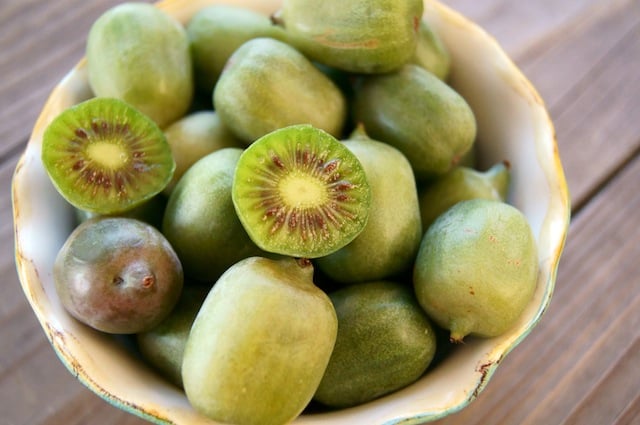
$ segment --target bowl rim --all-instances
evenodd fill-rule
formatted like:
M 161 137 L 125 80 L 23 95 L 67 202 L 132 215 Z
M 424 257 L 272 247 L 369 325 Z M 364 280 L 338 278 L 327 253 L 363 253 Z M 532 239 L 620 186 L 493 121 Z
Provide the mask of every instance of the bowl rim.
M 501 58 L 512 73 L 520 79 L 526 93 L 533 101 L 536 118 L 549 131 L 535 142 L 540 164 L 548 184 L 552 186 L 550 203 L 541 228 L 543 232 L 540 242 L 549 247 L 549 257 L 544 260 L 542 273 L 546 278 L 541 283 L 545 286 L 541 302 L 534 314 L 519 334 L 487 355 L 478 372 L 477 381 L 464 398 L 446 408 L 436 412 L 420 412 L 384 423 L 416 424 L 439 419 L 461 410 L 478 397 L 489 381 L 503 358 L 522 342 L 538 323 L 548 307 L 554 290 L 559 262 L 565 245 L 571 216 L 569 192 L 559 155 L 554 127 L 550 116 L 541 97 L 533 86 L 504 51 L 495 39 L 476 24 L 449 7 L 434 0 L 424 0 L 426 15 L 432 12 L 445 16 L 453 23 L 466 26 L 484 39 Z M 21 250 L 20 227 L 22 221 L 18 196 L 19 183 L 24 177 L 26 149 L 18 161 L 13 175 L 11 192 L 14 223 L 15 256 L 18 276 L 25 295 L 57 356 L 69 371 L 84 385 L 112 405 L 150 421 L 162 424 L 173 423 L 159 412 L 118 397 L 102 388 L 64 347 L 64 340 L 51 325 L 38 304 L 37 298 L 29 284 L 30 279 L 38 279 L 38 271 L 33 263 Z M 39 141 L 38 134 L 52 117 L 44 113 L 59 101 L 65 84 L 80 70 L 86 66 L 86 59 L 82 58 L 62 79 L 50 93 L 35 124 L 27 145 L 27 150 Z M 180 0 L 162 0 L 153 4 L 161 9 L 175 14 L 179 8 Z M 190 8 L 197 9 L 209 4 L 210 0 L 195 0 Z M 316 414 L 307 414 L 313 421 Z

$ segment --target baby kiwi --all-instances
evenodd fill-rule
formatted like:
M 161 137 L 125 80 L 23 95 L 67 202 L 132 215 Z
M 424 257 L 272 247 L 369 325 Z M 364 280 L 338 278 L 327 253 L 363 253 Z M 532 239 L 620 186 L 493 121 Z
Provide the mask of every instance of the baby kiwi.
M 99 214 L 114 214 L 130 210 L 162 191 L 173 175 L 175 164 L 170 148 L 163 133 L 154 121 L 127 103 L 117 99 L 96 97 L 68 108 L 55 118 L 45 130 L 42 143 L 42 162 L 55 187 L 69 203 L 82 210 Z
M 233 203 L 242 224 L 253 241 L 262 249 L 273 253 L 305 258 L 315 258 L 330 254 L 352 241 L 363 230 L 368 218 L 371 199 L 371 191 L 363 168 L 357 157 L 335 138 L 326 132 L 307 124 L 299 124 L 276 130 L 258 139 L 243 152 L 237 164 L 232 190 Z

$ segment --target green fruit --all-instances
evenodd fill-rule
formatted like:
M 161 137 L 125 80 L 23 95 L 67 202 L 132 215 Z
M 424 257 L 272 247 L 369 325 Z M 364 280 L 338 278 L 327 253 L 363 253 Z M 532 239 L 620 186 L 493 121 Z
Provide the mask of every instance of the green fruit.
M 335 136 L 340 135 L 346 118 L 346 100 L 339 88 L 298 51 L 283 42 L 268 38 L 257 38 L 246 42 L 232 55 L 214 90 L 213 99 L 215 108 L 223 122 L 241 139 L 248 144 L 262 136 L 283 127 L 298 124 L 310 124 Z
M 513 326 L 531 300 L 536 287 L 538 268 L 538 259 L 536 242 L 526 218 L 519 210 L 508 204 L 496 200 L 474 199 L 457 203 L 438 218 L 426 232 L 416 259 L 414 274 L 414 286 L 418 301 L 430 317 L 440 326 L 450 331 L 450 340 L 460 343 L 467 334 L 482 337 L 500 336 Z
M 187 277 L 197 281 L 212 283 L 230 266 L 241 259 L 262 253 L 250 239 L 236 215 L 232 201 L 231 192 L 236 165 L 242 152 L 240 148 L 224 148 L 207 155 L 193 164 L 180 180 L 169 197 L 163 220 L 162 231 L 171 243 L 182 262 Z
M 377 281 L 352 285 L 329 294 L 336 310 L 338 321 L 338 333 L 335 346 L 325 373 L 314 397 L 318 401 L 331 407 L 347 407 L 364 403 L 404 387 L 416 381 L 430 365 L 436 350 L 436 336 L 429 320 L 418 304 L 409 285 L 388 281 Z
M 53 270 L 55 287 L 61 302 L 70 314 L 82 322 L 98 330 L 109 333 L 126 334 L 141 332 L 157 326 L 172 310 L 179 298 L 183 284 L 183 271 L 178 258 L 170 245 L 157 229 L 141 221 L 127 218 L 94 218 L 79 225 L 70 235 L 58 253 Z
M 159 371 L 171 382 L 179 387 L 183 387 L 181 371 L 185 346 L 194 320 L 210 288 L 207 286 L 185 285 L 180 298 L 171 313 L 159 324 L 150 330 L 136 334 L 136 342 L 141 354 L 145 360 Z
M 447 80 L 451 66 L 451 62 L 450 55 L 447 48 L 442 41 L 436 32 L 433 31 L 425 19 L 422 19 L 420 23 L 417 46 L 413 57 L 411 63 L 418 65 L 431 72 L 441 80 Z
M 510 171 L 508 163 L 502 162 L 495 165 L 483 172 L 462 166 L 456 167 L 446 174 L 420 188 L 418 194 L 423 227 L 425 231 L 436 218 L 452 206 L 461 201 L 479 198 L 502 201 L 506 200 L 510 182 Z
M 277 16 L 284 26 L 289 37 L 288 42 L 295 46 L 311 59 L 339 69 L 355 73 L 379 73 L 393 71 L 408 62 L 413 55 L 417 41 L 418 25 L 423 13 L 423 2 L 419 0 L 327 0 L 320 2 L 309 0 L 285 0 Z
M 368 221 L 362 232 L 350 243 L 332 254 L 316 259 L 316 263 L 319 269 L 336 281 L 346 283 L 361 282 L 386 278 L 410 271 L 422 237 L 422 231 L 415 179 L 410 164 L 402 153 L 390 145 L 370 139 L 359 127 L 344 144 L 358 159 L 364 168 L 371 191 L 371 203 Z
M 334 252 L 352 241 L 365 227 L 370 210 L 371 192 L 362 165 L 355 155 L 328 133 L 308 125 L 296 125 L 277 130 L 260 138 L 244 151 L 238 162 L 233 182 L 232 199 L 239 218 L 250 237 L 262 249 L 268 252 L 302 258 L 317 258 Z
M 177 182 L 191 165 L 201 158 L 210 153 L 226 147 L 242 148 L 243 144 L 224 125 L 215 111 L 204 110 L 191 113 L 168 126 L 164 132 L 171 149 L 176 164 L 176 168 L 172 179 L 164 190 L 164 193 L 169 194 Z
M 337 332 L 336 314 L 327 295 L 312 283 L 313 268 L 310 262 L 288 258 L 276 261 L 255 257 L 243 260 L 230 268 L 216 283 L 198 313 L 186 345 L 182 369 L 184 386 L 188 400 L 197 411 L 216 421 L 241 425 L 275 425 L 289 423 L 307 406 L 320 382 L 332 352 Z
M 130 105 L 120 100 L 107 98 L 93 98 L 63 110 L 47 127 L 43 135 L 41 158 L 46 171 L 57 190 L 70 204 L 79 209 L 101 215 L 123 213 L 144 203 L 164 189 L 172 176 L 175 166 L 170 148 L 162 132 L 154 122 Z
M 473 112 L 463 97 L 445 83 L 428 71 L 410 63 L 397 72 L 383 75 L 366 77 L 356 91 L 353 106 L 354 119 L 364 124 L 368 134 L 373 138 L 393 145 L 405 154 L 412 166 L 417 179 L 421 181 L 446 173 L 472 148 L 476 134 L 476 122 Z
M 251 39 L 261 37 L 269 37 L 283 40 L 285 36 L 284 31 L 280 26 L 274 25 L 269 17 L 247 8 L 237 6 L 220 4 L 205 7 L 196 12 L 186 26 L 187 33 L 190 41 L 195 79 L 199 89 L 206 93 L 210 96 L 219 77 L 228 59 L 237 48 L 245 42 Z
M 130 2 L 115 6 L 103 13 L 93 24 L 88 35 L 86 53 L 89 84 L 96 96 L 119 98 L 131 104 L 154 120 L 161 128 L 179 118 L 187 112 L 193 97 L 193 86 L 192 65 L 187 34 L 182 24 L 166 13 L 150 4 Z

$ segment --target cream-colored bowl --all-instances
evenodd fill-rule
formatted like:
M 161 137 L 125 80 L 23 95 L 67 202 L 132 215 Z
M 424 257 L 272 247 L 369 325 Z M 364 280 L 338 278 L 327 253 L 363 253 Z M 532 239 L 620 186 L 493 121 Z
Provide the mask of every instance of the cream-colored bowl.
M 414 424 L 427 422 L 459 410 L 472 401 L 485 386 L 505 355 L 523 340 L 540 319 L 552 296 L 557 268 L 567 233 L 570 212 L 567 188 L 555 140 L 554 129 L 542 100 L 532 86 L 492 38 L 474 24 L 450 9 L 433 1 L 425 0 L 425 15 L 452 53 L 451 85 L 468 100 L 476 115 L 479 127 L 478 156 L 482 166 L 505 160 L 511 162 L 513 183 L 509 201 L 524 212 L 536 234 L 540 263 L 540 272 L 535 297 L 516 325 L 504 335 L 490 339 L 469 339 L 465 345 L 457 348 L 415 384 L 378 400 L 356 407 L 329 413 L 304 413 L 295 424 Z M 182 392 L 161 378 L 113 338 L 83 326 L 68 315 L 57 298 L 52 278 L 52 266 L 56 253 L 74 226 L 74 213 L 52 186 L 41 164 L 40 157 L 43 130 L 52 119 L 65 108 L 92 96 L 87 84 L 85 63 L 81 60 L 59 84 L 51 94 L 34 128 L 25 152 L 16 168 L 12 188 L 17 269 L 25 294 L 46 334 L 62 362 L 83 384 L 115 406 L 161 424 L 212 424 L 193 410 Z M 166 0 L 156 4 L 185 23 L 199 9 L 218 0 Z M 278 9 L 278 0 L 239 0 L 235 3 L 269 14 Z

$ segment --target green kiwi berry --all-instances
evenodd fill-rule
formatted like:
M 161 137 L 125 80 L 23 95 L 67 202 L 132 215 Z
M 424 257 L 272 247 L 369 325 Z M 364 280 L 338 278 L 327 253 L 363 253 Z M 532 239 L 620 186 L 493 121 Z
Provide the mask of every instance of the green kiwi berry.
M 284 31 L 280 26 L 275 25 L 268 16 L 247 8 L 233 5 L 214 4 L 201 9 L 193 15 L 186 27 L 187 33 L 190 41 L 195 79 L 198 89 L 210 96 L 217 81 L 228 59 L 239 46 L 251 39 L 261 37 L 269 37 L 284 40 L 285 36 Z
M 441 327 L 450 331 L 450 341 L 461 342 L 468 334 L 480 337 L 495 337 L 507 332 L 516 322 L 532 299 L 537 284 L 538 264 L 537 246 L 534 235 L 525 215 L 515 207 L 501 201 L 482 199 L 473 199 L 459 202 L 437 218 L 424 235 L 414 268 L 413 282 L 417 299 L 430 318 Z
M 136 342 L 141 354 L 145 360 L 176 386 L 182 388 L 182 362 L 185 348 L 192 324 L 202 304 L 210 289 L 208 285 L 197 285 L 190 282 L 185 282 L 181 295 L 177 303 L 169 314 L 162 322 L 150 329 L 136 334 Z
M 414 382 L 426 371 L 434 357 L 437 345 L 436 336 L 431 322 L 416 300 L 411 287 L 403 282 L 389 281 L 374 281 L 350 285 L 328 294 L 335 308 L 338 321 L 338 334 L 333 352 L 322 380 L 314 396 L 315 400 L 332 407 L 347 407 L 361 404 L 390 393 Z
M 86 49 L 87 67 L 89 84 L 96 96 L 119 98 L 131 104 L 154 120 L 162 128 L 179 118 L 187 112 L 192 102 L 194 89 L 191 57 L 188 38 L 184 26 L 175 18 L 153 5 L 140 2 L 126 2 L 115 6 L 103 13 L 93 24 L 88 35 Z
M 98 97 L 83 102 L 65 110 L 48 125 L 43 135 L 42 148 L 42 162 L 55 187 L 68 202 L 82 210 L 99 214 L 114 214 L 130 210 L 150 199 L 163 190 L 172 177 L 175 167 L 175 163 L 165 136 L 155 122 L 126 102 L 116 99 Z
M 422 181 L 434 178 L 447 172 L 471 149 L 474 143 L 477 129 L 475 115 L 466 100 L 451 87 L 430 72 L 415 64 L 408 64 L 397 72 L 381 75 L 367 76 L 357 88 L 352 106 L 354 119 L 364 124 L 368 134 L 373 138 L 393 145 L 405 155 L 411 164 L 417 180 Z
M 362 127 L 358 127 L 343 144 L 359 159 L 365 170 L 371 191 L 371 205 L 368 221 L 364 229 L 353 241 L 337 251 L 326 256 L 316 259 L 317 268 L 321 270 L 335 281 L 346 283 L 362 282 L 392 277 L 410 271 L 422 237 L 422 231 L 415 179 L 409 162 L 401 152 L 392 146 L 369 138 Z
M 418 29 L 424 6 L 422 0 L 327 0 L 320 2 L 309 0 L 285 0 L 276 16 L 282 23 L 288 35 L 288 42 L 295 46 L 312 60 L 353 73 L 384 73 L 396 70 L 409 61 L 415 50 L 418 37 Z
M 436 218 L 458 202 L 465 200 L 481 198 L 502 201 L 506 201 L 510 184 L 510 165 L 506 161 L 495 164 L 484 172 L 465 166 L 458 166 L 447 173 L 430 182 L 424 184 L 418 191 L 422 224 L 425 231 Z
M 209 110 L 201 110 L 189 114 L 174 122 L 163 130 L 170 146 L 172 154 L 176 163 L 176 168 L 172 179 L 163 191 L 167 195 L 171 193 L 177 182 L 188 169 L 198 160 L 210 153 L 223 148 L 230 147 L 240 148 L 244 146 L 240 140 L 224 125 L 215 111 Z
M 235 212 L 232 200 L 232 188 L 235 169 L 242 152 L 240 148 L 223 148 L 206 155 L 191 166 L 178 182 L 169 196 L 163 219 L 162 228 L 163 233 L 173 246 L 182 262 L 186 276 L 192 280 L 211 284 L 229 267 L 241 259 L 263 253 L 251 240 L 244 229 Z
M 436 76 L 442 80 L 447 80 L 451 69 L 451 60 L 449 51 L 437 33 L 431 27 L 423 17 L 420 23 L 418 36 L 418 40 L 414 55 L 410 62 L 420 66 L 431 72 Z
M 229 60 L 214 90 L 213 97 L 214 106 L 221 119 L 233 133 L 247 144 L 270 132 L 286 126 L 298 124 L 309 124 L 321 129 L 337 137 L 341 134 L 346 119 L 347 109 L 345 97 L 333 81 L 319 70 L 301 53 L 286 43 L 270 38 L 256 38 L 246 42 L 236 50 Z
M 330 254 L 352 241 L 363 229 L 368 219 L 371 200 L 371 191 L 362 165 L 355 155 L 331 135 L 310 125 L 303 124 L 283 128 L 270 133 L 257 140 L 244 151 L 236 167 L 232 191 L 232 199 L 239 218 L 252 240 L 265 251 L 297 257 L 314 258 Z
M 243 425 L 280 425 L 289 423 L 302 412 L 312 398 L 325 370 L 335 343 L 337 331 L 336 313 L 327 295 L 313 284 L 313 267 L 309 261 L 286 258 L 275 260 L 253 256 L 240 261 L 229 268 L 214 285 L 197 314 L 186 343 L 182 367 L 182 375 L 186 396 L 195 410 L 219 423 Z

